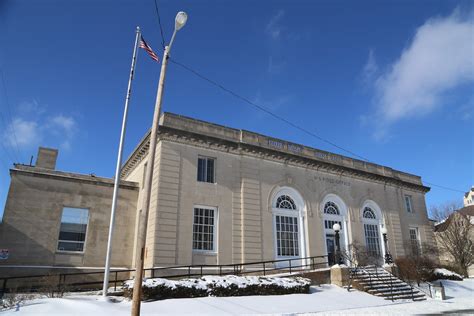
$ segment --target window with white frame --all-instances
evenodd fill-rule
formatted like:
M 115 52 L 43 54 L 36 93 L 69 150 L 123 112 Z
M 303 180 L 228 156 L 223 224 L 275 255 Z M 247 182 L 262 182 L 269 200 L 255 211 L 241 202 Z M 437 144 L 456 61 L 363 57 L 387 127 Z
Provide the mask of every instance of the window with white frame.
M 409 195 L 405 195 L 405 203 L 407 212 L 411 213 L 415 212 L 413 211 L 412 202 L 412 197 Z
M 368 219 L 376 219 L 376 217 L 375 213 L 371 208 L 367 207 L 365 207 L 363 213 L 363 218 Z
M 340 215 L 340 212 L 338 206 L 333 202 L 329 201 L 325 204 L 324 209 L 324 213 L 334 215 Z
M 292 198 L 286 195 L 282 195 L 278 197 L 276 204 L 276 208 L 281 209 L 287 209 L 296 210 L 296 205 Z
M 372 224 L 364 224 L 364 229 L 366 240 L 366 245 L 367 251 L 370 255 L 374 256 L 378 256 L 377 257 L 381 255 L 380 246 L 380 237 L 378 227 L 378 225 Z
M 277 252 L 277 256 L 282 257 L 288 256 L 289 257 L 294 257 L 299 256 L 299 247 L 298 224 L 298 218 L 293 216 L 276 215 L 275 219 L 276 229 Z
M 209 251 L 211 252 L 216 251 L 216 223 L 217 209 L 210 207 L 194 207 L 193 234 L 193 250 L 198 251 Z
M 381 250 L 379 228 L 379 221 L 375 211 L 371 207 L 367 206 L 363 208 L 363 215 L 364 229 L 366 244 L 366 248 L 369 255 L 379 257 L 381 254 Z
M 57 249 L 60 251 L 83 252 L 85 243 L 89 216 L 89 210 L 81 208 L 64 207 L 63 209 L 61 221 L 58 241 L 58 245 Z
M 413 255 L 419 255 L 421 250 L 418 228 L 416 227 L 410 227 L 409 229 L 409 233 L 411 250 Z
M 197 181 L 202 182 L 215 183 L 215 158 L 203 157 L 198 157 L 198 166 Z

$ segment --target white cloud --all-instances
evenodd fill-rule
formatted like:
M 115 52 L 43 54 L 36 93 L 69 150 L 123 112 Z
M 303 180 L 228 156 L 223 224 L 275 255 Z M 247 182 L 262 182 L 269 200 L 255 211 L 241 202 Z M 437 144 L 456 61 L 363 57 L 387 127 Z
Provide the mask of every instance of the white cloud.
M 469 120 L 474 117 L 474 95 L 472 95 L 468 102 L 461 106 L 457 112 L 457 114 L 461 119 L 465 121 Z
M 41 141 L 41 134 L 37 122 L 25 120 L 21 118 L 15 118 L 7 127 L 3 136 L 4 141 L 8 146 L 13 147 L 17 144 L 19 148 L 24 147 L 28 147 Z
M 51 118 L 51 124 L 54 126 L 58 127 L 63 130 L 67 133 L 70 134 L 74 133 L 76 127 L 76 123 L 74 119 L 72 117 L 68 117 L 61 114 L 55 116 Z
M 364 83 L 366 84 L 370 84 L 373 80 L 375 76 L 378 71 L 378 66 L 375 57 L 374 51 L 371 49 L 369 53 L 368 59 L 363 69 L 363 73 L 362 74 Z
M 19 149 L 32 149 L 40 145 L 58 147 L 62 149 L 69 149 L 77 129 L 77 123 L 74 117 L 61 114 L 49 116 L 42 115 L 47 112 L 34 100 L 30 102 L 24 102 L 19 105 L 17 109 L 18 113 L 14 117 L 12 121 L 6 128 L 2 136 L 0 134 L 0 140 L 7 146 L 14 149 L 17 145 Z
M 386 135 L 388 126 L 399 120 L 428 114 L 441 105 L 443 100 L 443 94 L 454 88 L 470 82 L 474 80 L 473 34 L 474 24 L 471 13 L 467 18 L 456 11 L 452 15 L 442 18 L 432 18 L 416 30 L 415 36 L 409 45 L 401 54 L 397 61 L 392 64 L 386 71 L 373 81 L 375 90 L 375 99 L 377 107 L 375 115 L 379 126 L 374 136 L 381 139 Z M 372 57 L 375 66 L 375 58 L 369 55 L 369 61 L 364 70 L 370 72 L 372 68 Z
M 264 31 L 274 39 L 278 39 L 280 36 L 283 29 L 279 22 L 283 18 L 285 14 L 285 10 L 279 10 L 275 15 L 271 17 L 270 21 L 267 24 Z

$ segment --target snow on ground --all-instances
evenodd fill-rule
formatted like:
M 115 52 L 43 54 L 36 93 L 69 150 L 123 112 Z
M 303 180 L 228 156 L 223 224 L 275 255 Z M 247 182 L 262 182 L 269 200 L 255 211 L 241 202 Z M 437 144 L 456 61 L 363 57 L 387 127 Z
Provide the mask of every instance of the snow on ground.
M 423 302 L 392 302 L 363 292 L 355 291 L 348 292 L 344 289 L 331 285 L 324 285 L 320 287 L 312 287 L 312 294 L 297 294 L 278 296 L 217 297 L 210 297 L 186 299 L 171 299 L 160 301 L 142 303 L 142 315 L 181 315 L 185 314 L 202 315 L 214 315 L 271 314 L 276 315 L 287 314 L 298 314 L 309 315 L 321 313 L 334 315 L 361 314 L 371 315 L 437 313 L 450 310 L 474 310 L 474 279 L 470 278 L 463 281 L 442 281 L 446 290 L 447 300 L 441 301 L 429 299 Z M 21 307 L 19 312 L 11 310 L 0 313 L 0 315 L 19 315 L 23 316 L 40 315 L 78 315 L 83 316 L 108 315 L 121 316 L 130 314 L 131 303 L 127 301 L 115 303 L 102 300 L 100 296 L 90 295 L 79 295 L 75 294 L 64 298 L 42 299 L 33 300 Z

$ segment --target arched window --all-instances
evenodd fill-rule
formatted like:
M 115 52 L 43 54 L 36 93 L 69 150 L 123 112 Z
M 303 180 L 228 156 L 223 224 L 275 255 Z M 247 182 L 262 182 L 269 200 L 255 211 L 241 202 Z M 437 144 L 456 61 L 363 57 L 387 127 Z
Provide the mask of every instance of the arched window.
M 276 259 L 304 257 L 306 253 L 305 246 L 305 236 L 303 222 L 304 201 L 299 192 L 289 187 L 280 187 L 276 193 L 272 196 L 272 202 L 271 202 L 274 221 L 274 229 L 275 255 Z
M 324 212 L 325 214 L 340 215 L 339 209 L 337 205 L 333 202 L 330 201 L 326 203 L 324 207 Z
M 380 228 L 382 217 L 380 212 L 380 208 L 373 201 L 369 201 L 363 204 L 367 205 L 362 207 L 362 222 L 363 222 L 367 254 L 381 261 L 382 251 L 381 236 L 380 232 Z
M 374 211 L 369 207 L 365 207 L 363 211 L 363 218 L 370 219 L 376 219 L 376 216 Z
M 276 208 L 281 209 L 287 209 L 296 210 L 296 205 L 292 198 L 287 195 L 283 195 L 279 196 L 276 202 Z

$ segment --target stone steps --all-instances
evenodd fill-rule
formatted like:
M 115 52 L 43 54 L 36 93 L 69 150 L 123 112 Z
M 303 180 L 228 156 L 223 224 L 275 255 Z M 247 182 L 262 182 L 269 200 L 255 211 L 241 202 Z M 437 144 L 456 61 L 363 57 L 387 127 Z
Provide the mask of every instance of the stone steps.
M 370 267 L 359 270 L 351 270 L 352 283 L 353 282 L 359 285 L 359 289 L 361 288 L 368 293 L 390 300 L 398 300 L 407 299 L 417 301 L 426 300 L 425 294 L 413 288 L 408 284 L 397 278 L 388 272 L 382 269 L 377 269 Z

